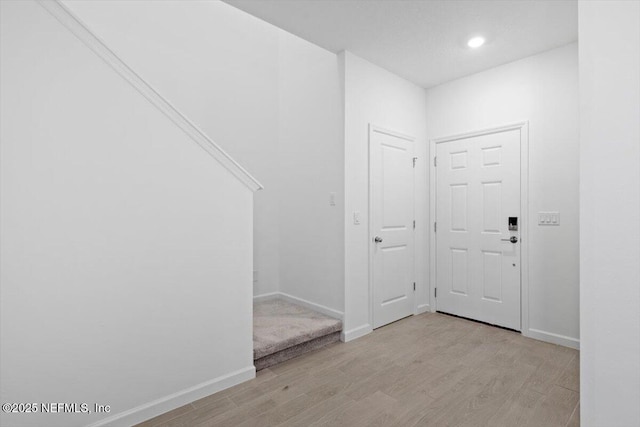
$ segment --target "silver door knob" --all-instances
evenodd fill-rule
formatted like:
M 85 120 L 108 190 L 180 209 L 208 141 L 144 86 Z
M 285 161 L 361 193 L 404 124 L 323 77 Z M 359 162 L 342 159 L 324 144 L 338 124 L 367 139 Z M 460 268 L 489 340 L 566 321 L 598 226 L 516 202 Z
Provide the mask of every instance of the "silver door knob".
M 374 238 L 374 242 L 379 243 L 383 242 L 383 239 L 381 237 L 377 236 Z
M 510 242 L 514 244 L 518 242 L 518 238 L 516 236 L 512 236 L 508 239 L 501 239 L 502 241 L 506 241 Z

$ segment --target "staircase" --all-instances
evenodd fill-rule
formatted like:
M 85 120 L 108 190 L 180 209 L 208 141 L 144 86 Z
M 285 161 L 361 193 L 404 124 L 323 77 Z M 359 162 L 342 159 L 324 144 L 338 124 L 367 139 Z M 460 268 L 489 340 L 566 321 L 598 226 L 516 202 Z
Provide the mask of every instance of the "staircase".
M 257 371 L 325 346 L 331 343 L 339 341 L 342 322 L 336 319 L 282 299 L 272 299 L 254 303 L 254 364 Z

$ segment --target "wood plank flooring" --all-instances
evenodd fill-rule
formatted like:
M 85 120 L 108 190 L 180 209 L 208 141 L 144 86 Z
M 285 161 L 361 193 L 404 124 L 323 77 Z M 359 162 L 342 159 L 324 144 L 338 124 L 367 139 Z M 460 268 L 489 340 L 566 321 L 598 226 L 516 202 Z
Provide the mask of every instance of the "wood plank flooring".
M 579 426 L 579 353 L 575 350 L 526 338 L 517 333 L 441 314 L 426 313 L 396 322 L 350 343 L 338 343 L 261 371 L 255 379 L 192 403 L 143 423 L 140 427 L 280 426 L 411 426 L 572 427 Z

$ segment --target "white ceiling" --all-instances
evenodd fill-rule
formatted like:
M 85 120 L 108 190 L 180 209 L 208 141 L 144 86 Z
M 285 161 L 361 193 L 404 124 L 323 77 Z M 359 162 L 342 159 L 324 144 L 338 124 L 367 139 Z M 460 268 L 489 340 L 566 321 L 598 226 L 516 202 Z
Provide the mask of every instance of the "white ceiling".
M 514 0 L 438 1 L 358 0 L 225 0 L 230 4 L 335 53 L 346 49 L 425 88 L 551 49 L 577 40 L 577 2 L 560 0 Z M 488 42 L 480 49 L 472 50 L 465 45 L 468 38 L 476 34 L 484 35 Z

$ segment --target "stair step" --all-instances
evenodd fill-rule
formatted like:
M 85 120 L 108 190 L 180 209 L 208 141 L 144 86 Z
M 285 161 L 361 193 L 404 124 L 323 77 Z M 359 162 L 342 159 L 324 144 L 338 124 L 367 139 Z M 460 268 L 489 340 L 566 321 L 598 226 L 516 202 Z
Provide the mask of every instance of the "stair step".
M 339 340 L 339 336 L 342 329 L 342 322 L 336 319 L 282 299 L 273 299 L 254 303 L 254 361 L 257 371 L 319 348 Z
M 263 357 L 258 359 L 254 360 L 254 365 L 257 371 L 261 370 L 301 355 L 311 351 L 319 349 L 333 343 L 340 341 L 340 331 L 332 333 L 311 340 Z

